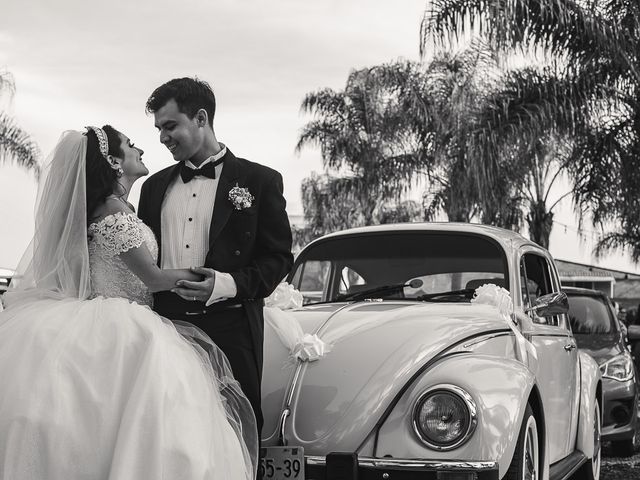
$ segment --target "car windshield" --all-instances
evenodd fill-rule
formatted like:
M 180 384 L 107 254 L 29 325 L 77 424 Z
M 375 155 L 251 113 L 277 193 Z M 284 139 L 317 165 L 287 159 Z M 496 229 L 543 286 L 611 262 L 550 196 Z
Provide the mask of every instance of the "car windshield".
M 507 261 L 504 252 L 497 242 L 482 236 L 465 233 L 439 232 L 384 232 L 338 237 L 320 241 L 304 251 L 297 260 L 290 281 L 303 295 L 305 304 L 324 302 L 356 300 L 371 298 L 469 302 L 476 288 L 486 283 L 493 283 L 508 289 Z
M 613 323 L 614 319 L 612 314 L 604 298 L 581 295 L 569 295 L 569 317 L 573 334 L 607 334 L 614 333 L 615 328 Z

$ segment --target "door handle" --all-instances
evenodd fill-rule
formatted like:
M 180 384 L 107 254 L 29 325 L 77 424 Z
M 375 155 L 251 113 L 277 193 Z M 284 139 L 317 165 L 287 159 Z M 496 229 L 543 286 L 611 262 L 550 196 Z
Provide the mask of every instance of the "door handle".
M 565 351 L 570 352 L 576 348 L 576 344 L 572 343 L 569 343 L 564 346 Z

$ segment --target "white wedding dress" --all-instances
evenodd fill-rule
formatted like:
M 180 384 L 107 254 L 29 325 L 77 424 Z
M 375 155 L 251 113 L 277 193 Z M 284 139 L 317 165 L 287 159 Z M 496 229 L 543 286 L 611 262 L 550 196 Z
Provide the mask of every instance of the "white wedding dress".
M 151 230 L 133 215 L 119 212 L 89 226 L 88 254 L 91 294 L 86 298 L 60 297 L 41 293 L 0 313 L 0 479 L 5 480 L 211 480 L 254 479 L 257 444 L 250 406 L 230 372 L 226 359 L 201 331 L 187 324 L 177 326 L 151 311 L 152 296 L 145 286 L 123 263 L 118 254 L 143 243 L 157 257 L 157 243 Z

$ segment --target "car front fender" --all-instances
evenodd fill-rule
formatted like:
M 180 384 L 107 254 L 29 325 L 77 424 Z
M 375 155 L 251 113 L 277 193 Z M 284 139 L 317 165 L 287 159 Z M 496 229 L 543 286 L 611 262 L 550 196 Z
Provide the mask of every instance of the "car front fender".
M 378 431 L 377 447 L 372 453 L 377 457 L 391 456 L 395 458 L 476 461 L 498 461 L 501 478 L 506 473 L 514 453 L 525 409 L 535 383 L 534 375 L 519 361 L 509 358 L 468 353 L 459 353 L 445 357 L 416 380 L 404 393 Z M 477 425 L 475 431 L 468 441 L 456 449 L 448 451 L 439 451 L 428 448 L 419 438 L 413 427 L 413 413 L 417 400 L 426 389 L 441 384 L 456 385 L 471 395 L 477 406 Z

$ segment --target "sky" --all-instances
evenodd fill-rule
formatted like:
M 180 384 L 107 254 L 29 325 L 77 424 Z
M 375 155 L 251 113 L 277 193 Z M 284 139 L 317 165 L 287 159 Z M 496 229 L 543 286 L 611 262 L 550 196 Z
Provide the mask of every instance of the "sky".
M 217 136 L 234 154 L 275 168 L 283 174 L 289 214 L 302 215 L 300 184 L 311 172 L 323 170 L 319 150 L 311 148 L 294 151 L 301 128 L 310 118 L 299 111 L 304 94 L 324 88 L 342 89 L 351 70 L 401 59 L 419 60 L 419 29 L 427 0 L 268 0 L 149 0 L 96 2 L 92 0 L 3 0 L 0 21 L 0 69 L 9 70 L 15 79 L 16 93 L 9 105 L 6 98 L 0 103 L 37 142 L 46 158 L 63 131 L 108 123 L 122 131 L 145 151 L 144 160 L 152 173 L 172 164 L 174 159 L 160 143 L 151 117 L 144 113 L 145 100 L 156 87 L 173 77 L 196 76 L 209 82 L 217 95 L 217 110 L 214 125 Z M 0 267 L 14 268 L 33 233 L 33 213 L 37 184 L 32 175 L 14 166 L 0 166 Z M 579 236 L 570 199 L 561 204 L 551 241 L 551 253 L 558 258 L 628 271 L 640 271 L 625 255 L 617 253 L 597 260 L 591 255 L 597 234 L 587 229 Z M 133 188 L 129 201 L 137 205 L 141 180 Z

